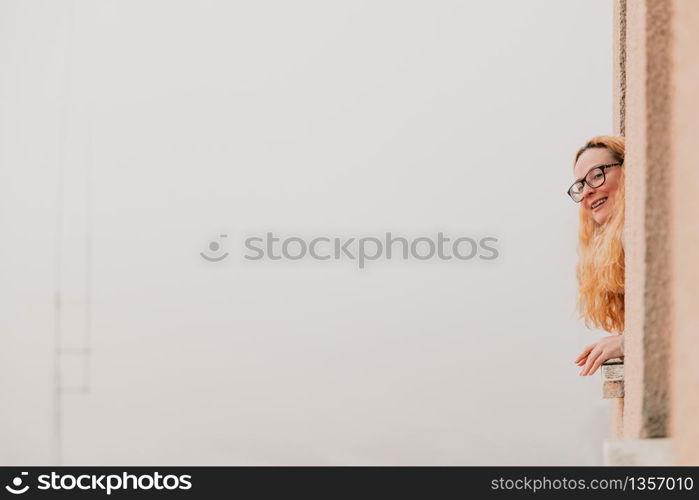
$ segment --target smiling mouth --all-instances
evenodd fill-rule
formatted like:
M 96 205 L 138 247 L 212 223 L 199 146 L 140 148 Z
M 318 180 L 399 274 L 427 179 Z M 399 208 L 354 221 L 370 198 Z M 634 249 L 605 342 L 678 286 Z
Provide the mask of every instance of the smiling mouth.
M 606 203 L 607 199 L 607 196 L 596 201 L 591 205 L 591 209 L 594 210 L 605 203 Z

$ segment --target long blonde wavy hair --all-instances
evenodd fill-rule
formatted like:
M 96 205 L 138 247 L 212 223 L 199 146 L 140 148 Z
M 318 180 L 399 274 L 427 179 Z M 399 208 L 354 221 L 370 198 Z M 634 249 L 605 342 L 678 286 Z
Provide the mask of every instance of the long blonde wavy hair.
M 625 204 L 624 188 L 625 168 L 624 164 L 625 142 L 623 137 L 599 136 L 591 139 L 577 151 L 573 166 L 584 151 L 591 148 L 606 148 L 622 166 L 618 189 L 612 215 L 604 225 L 597 224 L 581 205 L 579 215 L 580 220 L 578 253 L 579 259 L 576 271 L 579 286 L 578 309 L 587 326 L 601 328 L 609 332 L 623 333 L 624 327 L 625 252 L 622 242 L 624 224 Z

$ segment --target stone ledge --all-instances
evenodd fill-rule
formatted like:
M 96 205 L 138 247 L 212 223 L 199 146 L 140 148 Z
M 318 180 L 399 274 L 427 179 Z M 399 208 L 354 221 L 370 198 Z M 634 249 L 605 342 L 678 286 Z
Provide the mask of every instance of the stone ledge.
M 624 366 L 622 358 L 612 358 L 601 365 L 601 370 L 603 385 L 602 390 L 604 399 L 624 398 Z

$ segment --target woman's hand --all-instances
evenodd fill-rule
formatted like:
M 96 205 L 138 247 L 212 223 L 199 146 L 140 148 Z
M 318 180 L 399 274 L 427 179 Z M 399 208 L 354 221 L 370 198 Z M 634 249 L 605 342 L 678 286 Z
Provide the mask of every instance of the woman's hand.
M 623 345 L 623 334 L 618 335 L 613 335 L 603 338 L 597 342 L 587 346 L 574 362 L 579 366 L 584 366 L 579 375 L 583 376 L 594 374 L 601 365 L 609 359 L 616 358 L 623 358 L 624 354 Z

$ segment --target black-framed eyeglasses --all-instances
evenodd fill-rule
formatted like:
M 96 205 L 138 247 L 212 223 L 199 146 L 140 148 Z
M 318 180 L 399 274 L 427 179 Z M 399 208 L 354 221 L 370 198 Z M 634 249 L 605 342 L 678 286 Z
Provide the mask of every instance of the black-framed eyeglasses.
M 585 183 L 592 188 L 596 188 L 602 186 L 606 180 L 606 175 L 605 173 L 606 169 L 616 166 L 621 166 L 623 163 L 613 163 L 615 164 L 601 165 L 593 168 L 588 172 L 584 178 L 577 181 L 568 189 L 567 194 L 572 198 L 574 202 L 578 203 L 582 200 Z

